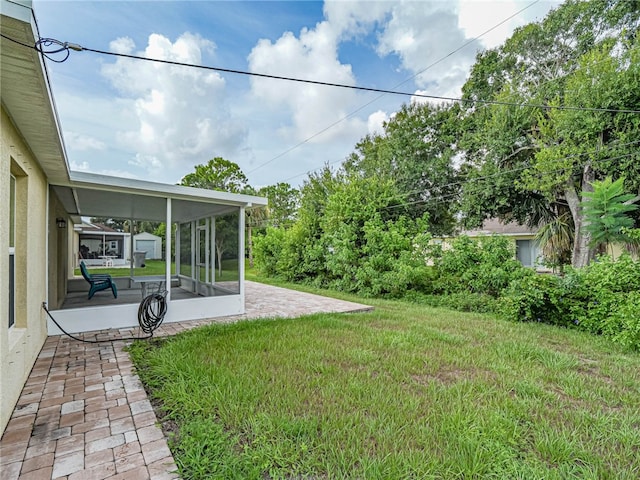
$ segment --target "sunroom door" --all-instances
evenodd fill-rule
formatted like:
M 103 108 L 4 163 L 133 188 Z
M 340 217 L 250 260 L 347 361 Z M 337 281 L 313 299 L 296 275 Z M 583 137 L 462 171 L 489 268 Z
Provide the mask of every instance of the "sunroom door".
M 196 267 L 195 272 L 196 292 L 201 295 L 208 295 L 211 273 L 209 266 L 210 264 L 210 250 L 209 221 L 210 220 L 206 219 L 201 221 L 196 230 L 196 239 L 197 243 L 196 250 Z

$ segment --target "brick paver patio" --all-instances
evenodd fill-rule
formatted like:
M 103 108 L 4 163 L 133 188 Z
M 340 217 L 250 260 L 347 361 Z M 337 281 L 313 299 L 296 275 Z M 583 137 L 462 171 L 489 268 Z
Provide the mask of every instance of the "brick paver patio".
M 53 336 L 48 338 L 40 353 L 0 442 L 0 480 L 64 479 L 75 480 L 110 479 L 114 480 L 177 479 L 175 463 L 145 391 L 124 348 L 130 342 L 117 339 L 131 336 L 134 332 L 128 329 L 90 332 L 83 334 L 86 339 L 111 340 L 95 344 L 83 343 L 64 336 Z M 237 321 L 241 319 L 291 317 L 320 312 L 348 312 L 370 310 L 368 306 L 246 281 L 246 315 L 198 321 L 164 324 L 155 332 L 156 336 L 172 335 L 208 323 Z

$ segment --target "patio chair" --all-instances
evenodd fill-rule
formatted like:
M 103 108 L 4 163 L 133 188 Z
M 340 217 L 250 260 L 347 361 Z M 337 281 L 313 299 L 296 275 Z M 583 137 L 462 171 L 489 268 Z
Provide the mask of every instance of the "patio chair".
M 90 289 L 88 295 L 88 299 L 92 298 L 96 292 L 111 288 L 114 298 L 117 298 L 117 290 L 116 285 L 111 276 L 107 274 L 90 274 L 84 262 L 80 262 L 80 267 L 83 277 L 90 285 Z

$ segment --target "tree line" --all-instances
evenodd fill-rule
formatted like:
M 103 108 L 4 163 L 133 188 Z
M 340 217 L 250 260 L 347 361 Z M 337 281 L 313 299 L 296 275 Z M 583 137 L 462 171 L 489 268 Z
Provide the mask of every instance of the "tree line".
M 497 218 L 537 227 L 547 260 L 555 265 L 586 266 L 604 245 L 616 242 L 638 243 L 634 228 L 640 224 L 640 213 L 636 207 L 640 199 L 640 1 L 568 0 L 541 20 L 518 28 L 501 46 L 479 52 L 458 102 L 404 104 L 384 126 L 382 134 L 364 136 L 339 168 L 325 167 L 309 175 L 298 190 L 285 183 L 254 189 L 236 164 L 218 157 L 181 179 L 183 185 L 268 196 L 270 207 L 247 212 L 249 256 L 253 258 L 253 236 L 256 232 L 262 241 L 263 266 L 290 279 L 344 278 L 353 283 L 356 271 L 381 272 L 401 255 L 411 256 L 425 236 L 438 237 L 455 234 L 459 229 L 479 227 L 485 219 Z M 391 260 L 373 259 L 378 251 L 385 251 Z M 409 244 L 401 245 L 400 236 Z M 623 206 L 611 208 L 612 202 Z
M 356 251 L 366 240 L 365 225 L 369 220 L 386 226 L 411 223 L 411 229 L 436 236 L 450 235 L 460 228 L 475 228 L 491 217 L 539 228 L 547 259 L 555 265 L 586 266 L 604 244 L 611 241 L 634 242 L 629 227 L 637 226 L 640 218 L 636 206 L 640 197 L 640 47 L 637 36 L 640 28 L 640 2 L 632 1 L 591 0 L 566 2 L 539 21 L 519 28 L 499 47 L 478 53 L 459 103 L 406 103 L 384 126 L 383 133 L 364 137 L 339 169 L 326 168 L 309 176 L 300 189 L 300 208 L 291 232 L 272 232 L 285 247 L 289 241 L 301 245 L 288 247 L 279 255 L 290 256 L 290 272 L 281 260 L 278 269 L 293 279 L 300 276 L 292 270 L 306 270 L 320 275 L 331 266 L 338 245 L 352 240 Z M 624 217 L 615 217 L 605 205 L 624 194 Z M 602 191 L 592 194 L 608 178 L 620 185 L 617 196 Z M 339 261 L 349 262 L 354 260 L 347 255 Z M 607 229 L 606 241 L 599 230 Z M 327 257 L 327 247 L 334 253 Z

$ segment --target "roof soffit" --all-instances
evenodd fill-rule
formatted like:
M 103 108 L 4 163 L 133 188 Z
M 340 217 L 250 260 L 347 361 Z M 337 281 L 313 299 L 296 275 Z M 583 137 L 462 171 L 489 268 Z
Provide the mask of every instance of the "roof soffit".
M 1 67 L 0 72 L 0 94 L 3 106 L 48 178 L 59 181 L 68 180 L 69 173 L 64 145 L 60 130 L 56 111 L 45 66 L 39 54 L 33 50 L 1 37 L 0 42 Z M 8 0 L 0 0 L 3 12 L 0 18 L 0 28 L 3 34 L 24 44 L 33 45 L 37 35 L 37 31 L 31 8 Z

